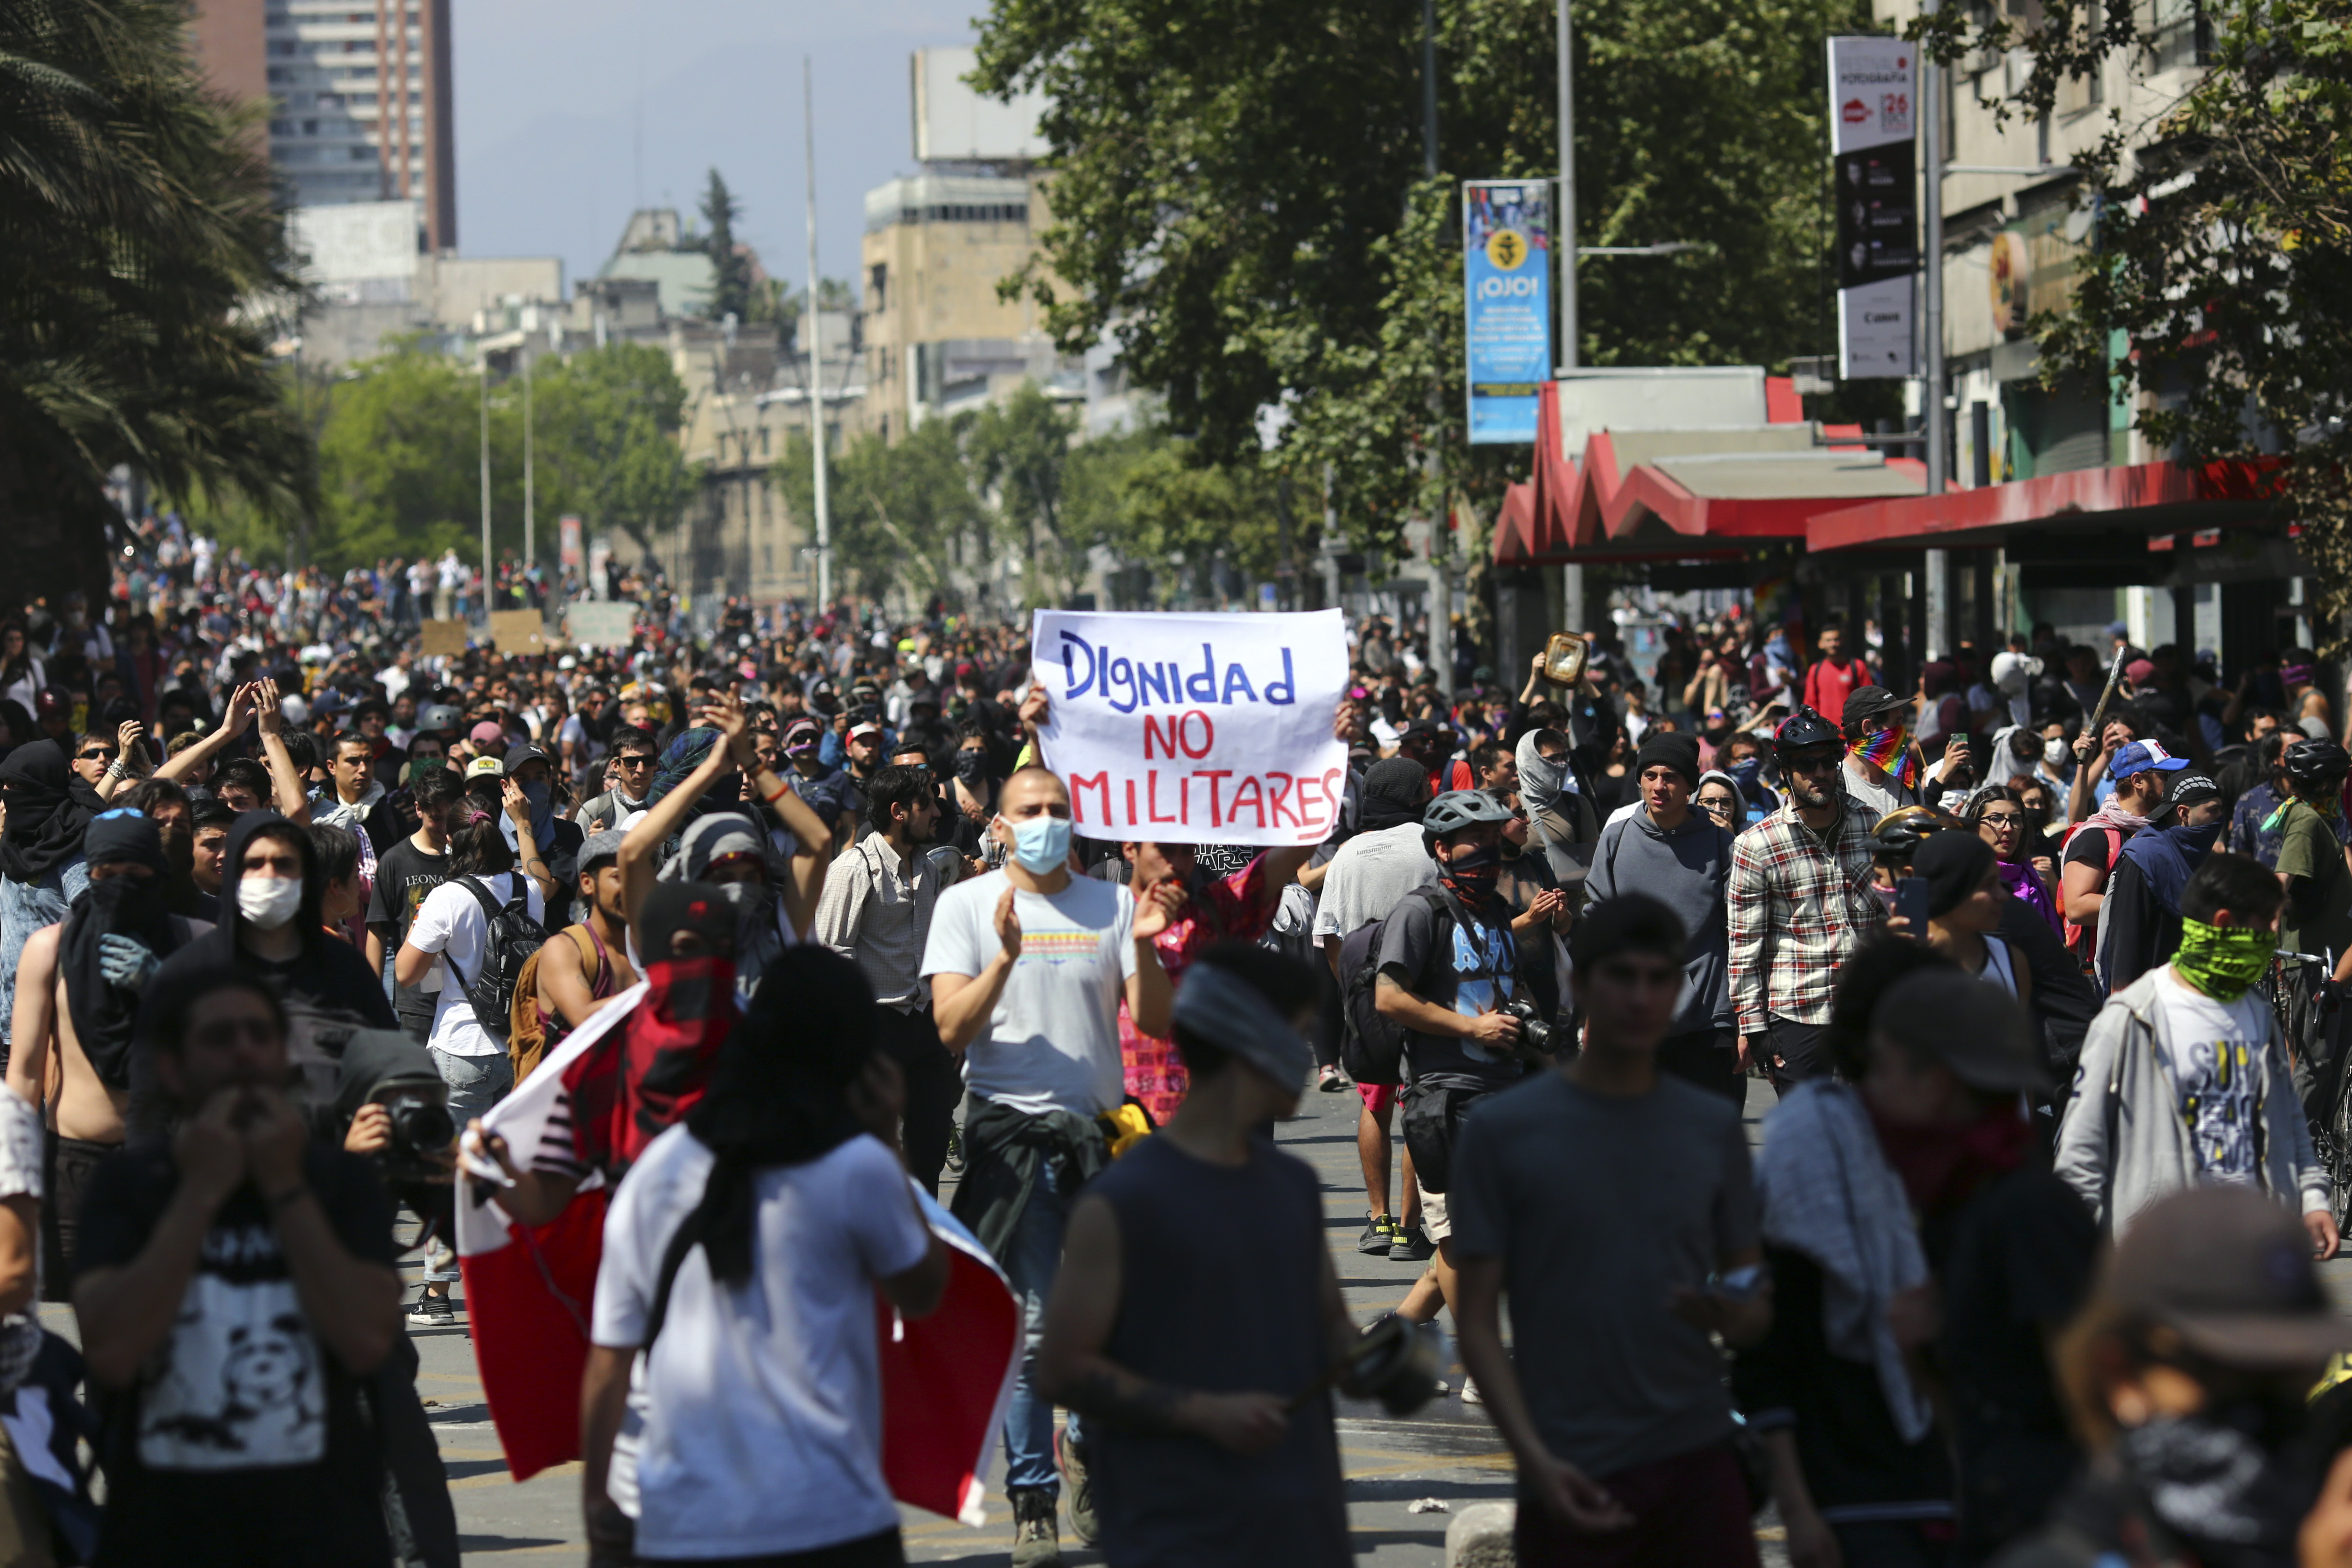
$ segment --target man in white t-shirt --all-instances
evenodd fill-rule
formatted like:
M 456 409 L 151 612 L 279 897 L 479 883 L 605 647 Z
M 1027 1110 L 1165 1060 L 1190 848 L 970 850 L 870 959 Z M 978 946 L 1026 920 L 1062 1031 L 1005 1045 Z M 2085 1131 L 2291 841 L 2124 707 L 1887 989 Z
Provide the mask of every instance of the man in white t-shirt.
M 459 1128 L 484 1114 L 513 1087 L 513 1068 L 502 1019 L 495 1035 L 484 1027 L 468 999 L 468 987 L 480 978 L 490 926 L 485 898 L 502 909 L 515 897 L 519 881 L 530 919 L 545 922 L 544 897 L 536 882 L 514 870 L 513 858 L 495 823 L 478 821 L 451 836 L 448 879 L 428 892 L 394 959 L 395 980 L 404 988 L 437 982 L 437 994 L 427 1048 L 446 1087 L 448 1110 Z M 438 1240 L 428 1248 L 423 1293 L 411 1310 L 412 1319 L 444 1326 L 454 1319 L 448 1290 L 459 1275 L 453 1250 Z
M 991 832 L 1009 851 L 1004 868 L 948 889 L 935 905 L 922 961 L 941 1043 L 963 1058 L 971 1101 L 963 1134 L 966 1165 L 955 1197 L 955 1213 L 1002 1263 L 1024 1306 L 1027 1342 L 1006 1423 L 1007 1485 L 1016 1520 L 1013 1568 L 1041 1568 L 1058 1562 L 1056 1449 L 1052 1403 L 1035 1391 L 1045 1300 L 1059 1265 L 1064 1230 L 1078 1184 L 1108 1163 L 1103 1136 L 1093 1119 L 1121 1105 L 1125 1092 L 1117 1020 L 1122 997 L 1141 1034 L 1168 1036 L 1173 992 L 1152 943 L 1183 897 L 1179 884 L 1162 884 L 1140 908 L 1128 887 L 1071 873 L 1071 804 L 1064 781 L 1043 767 L 1017 771 L 1003 786 Z M 1073 1530 L 1090 1539 L 1092 1510 L 1074 1419 L 1059 1460 L 1071 1474 Z
M 882 1392 L 875 1294 L 909 1319 L 935 1310 L 950 1277 L 949 1253 L 923 1219 L 901 1160 L 889 1145 L 899 1107 L 873 1047 L 883 1033 L 872 997 L 850 963 L 823 950 L 798 947 L 780 957 L 751 1015 L 719 1049 L 708 1097 L 648 1146 L 614 1193 L 605 1224 L 583 1393 L 583 1500 L 593 1560 L 778 1562 L 812 1552 L 838 1564 L 903 1563 L 897 1507 L 882 1468 Z M 633 1478 L 613 1470 L 615 1442 L 629 1409 L 637 1415 Z M 675 1238 L 688 1226 L 693 1236 L 665 1289 L 663 1272 Z M 749 1186 L 748 1201 L 723 1189 L 730 1180 Z M 634 1484 L 635 1526 L 622 1507 Z

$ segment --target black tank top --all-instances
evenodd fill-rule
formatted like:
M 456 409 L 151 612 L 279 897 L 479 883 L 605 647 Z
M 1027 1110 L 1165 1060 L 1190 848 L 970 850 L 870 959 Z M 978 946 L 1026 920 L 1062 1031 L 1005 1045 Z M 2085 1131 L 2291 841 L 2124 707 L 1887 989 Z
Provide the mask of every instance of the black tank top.
M 1290 1398 L 1314 1382 L 1326 1364 L 1320 1282 L 1326 1244 L 1318 1182 L 1307 1165 L 1257 1140 L 1247 1165 L 1233 1169 L 1202 1163 L 1160 1136 L 1147 1138 L 1087 1187 L 1112 1205 L 1121 1236 L 1121 1302 L 1106 1351 L 1110 1359 L 1144 1377 L 1179 1388 L 1220 1393 L 1262 1391 Z M 1330 1400 L 1326 1394 L 1293 1415 L 1286 1439 L 1266 1453 L 1245 1458 L 1195 1437 L 1134 1433 L 1099 1423 L 1087 1428 L 1107 1560 L 1118 1564 L 1343 1568 L 1352 1563 Z

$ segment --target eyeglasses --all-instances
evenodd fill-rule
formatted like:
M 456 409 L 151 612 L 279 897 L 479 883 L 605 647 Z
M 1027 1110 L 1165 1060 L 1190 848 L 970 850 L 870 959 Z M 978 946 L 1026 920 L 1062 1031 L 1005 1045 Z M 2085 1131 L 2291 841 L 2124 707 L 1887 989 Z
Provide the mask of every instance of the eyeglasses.
M 113 752 L 110 748 L 99 748 L 95 747 L 77 752 L 77 760 L 107 761 L 113 759 Z
M 2017 812 L 2004 812 L 1997 813 L 1988 812 L 1980 816 L 1979 822 L 1998 826 L 2015 826 L 2022 824 L 2023 818 L 2021 814 Z

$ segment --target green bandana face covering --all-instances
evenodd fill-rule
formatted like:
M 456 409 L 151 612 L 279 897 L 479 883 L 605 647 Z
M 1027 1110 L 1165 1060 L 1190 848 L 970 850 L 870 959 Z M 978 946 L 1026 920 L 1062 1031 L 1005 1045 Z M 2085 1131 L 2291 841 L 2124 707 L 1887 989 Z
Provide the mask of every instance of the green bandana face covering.
M 2275 931 L 2242 927 L 2219 927 L 2184 917 L 2179 947 L 2172 962 L 2179 975 L 2201 992 L 2227 1004 L 2236 1001 L 2266 973 L 2278 946 Z

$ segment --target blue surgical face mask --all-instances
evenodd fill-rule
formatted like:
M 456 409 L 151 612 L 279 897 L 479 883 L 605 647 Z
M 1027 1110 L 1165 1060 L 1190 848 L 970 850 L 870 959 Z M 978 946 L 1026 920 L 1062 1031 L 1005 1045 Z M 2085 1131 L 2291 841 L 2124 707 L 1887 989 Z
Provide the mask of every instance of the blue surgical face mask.
M 1074 827 L 1069 818 L 1043 816 L 1013 822 L 1014 860 L 1034 875 L 1045 876 L 1066 866 Z

